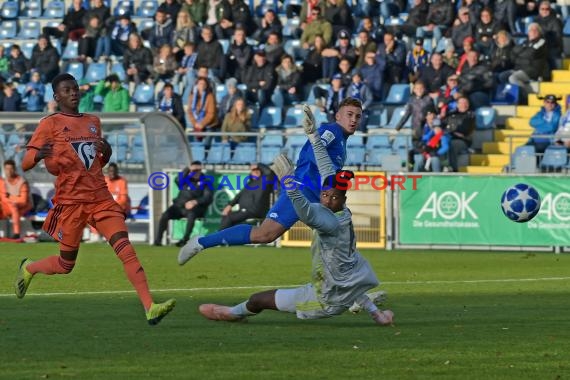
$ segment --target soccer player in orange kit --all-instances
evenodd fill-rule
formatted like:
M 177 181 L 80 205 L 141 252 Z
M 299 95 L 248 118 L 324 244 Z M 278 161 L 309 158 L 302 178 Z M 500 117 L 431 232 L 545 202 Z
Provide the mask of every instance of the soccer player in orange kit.
M 54 206 L 49 212 L 43 226 L 44 230 L 59 242 L 60 253 L 34 262 L 26 258 L 20 264 L 15 284 L 15 292 L 18 298 L 23 298 L 34 275 L 38 273 L 49 275 L 70 273 L 75 265 L 83 230 L 87 224 L 96 228 L 106 239 L 112 247 L 123 264 L 126 274 L 136 291 L 145 309 L 149 325 L 155 325 L 174 308 L 176 300 L 172 299 L 160 304 L 155 304 L 149 290 L 145 273 L 129 240 L 123 209 L 114 200 L 108 189 L 101 169 L 109 160 L 112 153 L 111 147 L 101 136 L 100 119 L 94 115 L 78 113 L 80 94 L 77 82 L 72 75 L 66 73 L 57 75 L 52 82 L 54 97 L 61 111 L 42 118 L 27 146 L 27 150 L 22 163 L 22 168 L 26 171 L 31 169 L 43 158 L 47 170 L 56 177 Z
M 32 209 L 32 201 L 28 182 L 16 173 L 16 165 L 13 159 L 4 161 L 4 167 L 5 181 L 0 176 L 0 219 L 10 217 L 12 218 L 13 232 L 11 238 L 16 239 L 20 239 L 20 217 L 24 215 Z

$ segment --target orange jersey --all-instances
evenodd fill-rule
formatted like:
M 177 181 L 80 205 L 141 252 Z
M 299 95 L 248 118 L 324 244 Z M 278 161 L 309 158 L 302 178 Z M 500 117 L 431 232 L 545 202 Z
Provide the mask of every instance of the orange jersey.
M 53 144 L 53 155 L 44 159 L 47 170 L 56 177 L 54 203 L 64 204 L 91 203 L 101 202 L 113 198 L 108 190 L 102 170 L 102 163 L 95 149 L 95 143 L 101 135 L 100 119 L 94 115 L 84 114 L 73 115 L 61 113 L 56 113 L 40 120 L 39 124 L 27 145 L 28 149 L 40 149 L 44 144 L 49 143 Z
M 113 198 L 119 205 L 125 209 L 130 208 L 129 201 L 127 180 L 121 176 L 114 180 L 110 180 L 108 176 L 105 176 L 105 180 L 107 184 L 108 189 L 111 194 Z

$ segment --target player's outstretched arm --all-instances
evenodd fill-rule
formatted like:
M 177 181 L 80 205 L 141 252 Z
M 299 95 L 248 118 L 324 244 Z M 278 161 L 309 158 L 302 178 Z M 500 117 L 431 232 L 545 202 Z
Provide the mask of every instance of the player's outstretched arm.
M 311 143 L 319 172 L 321 178 L 324 180 L 330 176 L 335 174 L 335 169 L 326 148 L 323 144 L 320 136 L 316 127 L 316 124 L 313 113 L 308 105 L 304 104 L 303 109 L 304 114 L 303 125 L 304 130 L 308 138 Z

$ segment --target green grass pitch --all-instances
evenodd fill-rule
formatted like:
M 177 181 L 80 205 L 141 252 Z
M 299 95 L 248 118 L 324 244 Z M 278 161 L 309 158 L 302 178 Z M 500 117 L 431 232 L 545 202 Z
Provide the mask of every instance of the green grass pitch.
M 395 326 L 376 327 L 366 314 L 347 314 L 326 320 L 302 321 L 290 314 L 267 311 L 245 323 L 211 322 L 200 316 L 196 308 L 202 303 L 235 304 L 246 299 L 249 294 L 277 286 L 292 286 L 307 283 L 310 273 L 310 254 L 308 249 L 233 247 L 213 249 L 201 254 L 182 268 L 176 264 L 176 248 L 137 247 L 156 301 L 176 297 L 178 304 L 174 311 L 157 326 L 148 326 L 141 306 L 123 273 L 122 266 L 109 247 L 103 244 L 83 245 L 74 271 L 68 276 L 35 276 L 24 300 L 15 299 L 12 288 L 17 266 L 22 256 L 37 259 L 58 251 L 56 244 L 0 244 L 0 379 L 400 379 L 570 379 L 570 256 L 551 254 L 421 251 L 362 251 L 372 264 L 389 295 L 387 306 L 395 312 Z

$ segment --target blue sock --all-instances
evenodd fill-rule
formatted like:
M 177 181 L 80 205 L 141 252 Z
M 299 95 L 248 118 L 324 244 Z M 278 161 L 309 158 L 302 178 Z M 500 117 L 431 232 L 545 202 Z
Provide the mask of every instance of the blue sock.
M 222 245 L 230 245 L 228 246 L 251 244 L 250 235 L 253 225 L 244 224 L 240 224 L 212 234 L 199 238 L 197 242 L 205 248 L 209 248 Z

